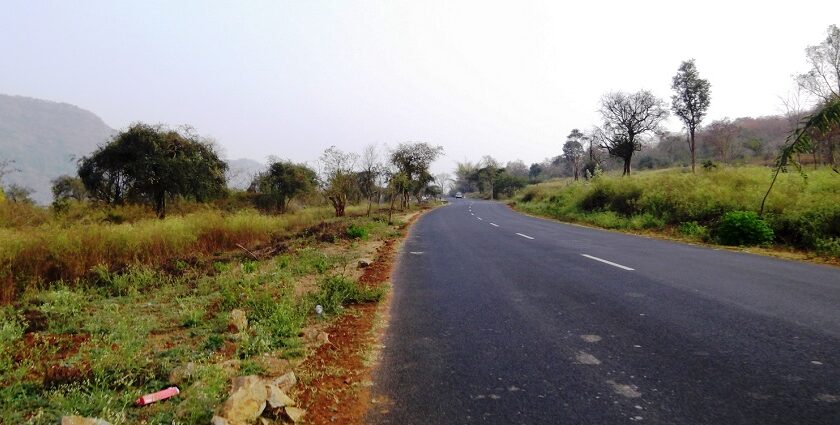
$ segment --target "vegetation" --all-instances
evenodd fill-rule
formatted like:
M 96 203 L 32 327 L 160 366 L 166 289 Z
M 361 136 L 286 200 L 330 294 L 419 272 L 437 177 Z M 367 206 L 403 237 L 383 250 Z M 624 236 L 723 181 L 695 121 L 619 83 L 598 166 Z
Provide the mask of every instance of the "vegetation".
M 685 126 L 688 132 L 688 141 L 691 158 L 691 170 L 695 173 L 696 147 L 695 134 L 705 115 L 710 104 L 710 92 L 711 86 L 708 80 L 700 78 L 694 60 L 692 59 L 682 63 L 672 81 L 672 88 L 675 93 L 672 97 L 672 110 L 678 116 Z
M 840 257 L 840 188 L 837 175 L 830 168 L 811 171 L 808 178 L 787 174 L 779 176 L 776 186 L 777 195 L 768 200 L 765 215 L 760 218 L 756 215 L 771 172 L 765 167 L 714 168 L 694 175 L 684 170 L 670 170 L 650 171 L 623 178 L 613 175 L 602 175 L 587 181 L 558 180 L 535 185 L 525 188 L 515 202 L 517 208 L 530 213 L 613 229 L 654 231 L 694 240 L 751 245 L 771 242 L 776 245 L 815 252 L 820 255 Z M 732 226 L 737 227 L 748 221 L 760 235 L 756 237 L 730 237 Z M 762 231 L 758 223 L 766 223 L 771 232 Z
M 334 317 L 349 304 L 377 301 L 384 293 L 383 287 L 358 285 L 352 264 L 361 253 L 360 245 L 343 237 L 344 227 L 362 229 L 372 241 L 393 237 L 395 228 L 376 218 L 330 219 L 317 227 L 336 234 L 334 242 L 308 231 L 292 232 L 296 228 L 321 223 L 332 211 L 321 207 L 316 214 L 307 210 L 281 216 L 262 216 L 254 212 L 217 217 L 210 213 L 160 220 L 151 218 L 128 225 L 68 230 L 64 235 L 41 234 L 41 240 L 60 245 L 54 247 L 68 263 L 84 251 L 66 245 L 74 236 L 69 232 L 99 231 L 96 237 L 126 244 L 78 279 L 57 281 L 46 287 L 27 285 L 13 303 L 0 309 L 0 423 L 53 424 L 66 414 L 100 417 L 114 424 L 143 423 L 208 423 L 216 406 L 227 397 L 229 378 L 239 375 L 283 373 L 309 350 L 307 337 L 300 337 L 311 323 Z M 276 241 L 256 258 L 241 250 L 226 254 L 198 255 L 201 248 L 212 254 L 235 240 L 237 232 L 252 244 L 284 233 L 281 245 Z M 176 398 L 139 409 L 132 406 L 136 397 L 176 383 L 182 392 Z M 249 323 L 246 330 L 229 327 L 230 315 L 234 308 L 244 311 Z M 145 261 L 144 257 L 160 255 L 178 258 L 163 265 Z M 216 248 L 193 246 L 197 239 L 209 244 L 223 243 Z M 315 304 L 322 305 L 324 316 L 315 316 Z M 128 261 L 132 248 L 138 261 Z M 12 245 L 3 237 L 4 249 Z M 352 213 L 362 215 L 361 206 Z

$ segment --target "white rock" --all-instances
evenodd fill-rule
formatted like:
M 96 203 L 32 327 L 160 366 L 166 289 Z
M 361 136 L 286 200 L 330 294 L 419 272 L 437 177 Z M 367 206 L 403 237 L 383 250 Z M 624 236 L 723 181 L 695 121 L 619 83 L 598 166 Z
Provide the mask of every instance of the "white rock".
M 285 392 L 289 392 L 290 389 L 296 385 L 297 381 L 295 374 L 293 372 L 289 372 L 279 377 L 274 379 L 271 383 L 279 388 Z
M 294 406 L 295 402 L 284 392 L 279 388 L 272 384 L 266 386 L 268 396 L 267 399 L 267 403 L 268 407 L 272 409 L 276 409 L 288 406 Z
M 266 385 L 258 376 L 249 376 L 239 377 L 234 380 L 231 394 L 221 407 L 220 411 L 220 415 L 228 420 L 230 424 L 250 423 L 254 422 L 262 413 L 265 409 L 267 396 Z
M 306 411 L 302 409 L 294 407 L 288 406 L 285 409 L 285 413 L 292 422 L 297 423 L 301 422 L 304 415 L 305 415 Z

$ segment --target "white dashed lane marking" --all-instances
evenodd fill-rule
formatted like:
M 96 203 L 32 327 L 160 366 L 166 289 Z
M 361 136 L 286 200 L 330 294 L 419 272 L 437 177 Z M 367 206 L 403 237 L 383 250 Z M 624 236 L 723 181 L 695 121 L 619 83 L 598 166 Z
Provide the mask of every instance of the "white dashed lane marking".
M 492 223 L 488 223 L 491 225 L 495 227 L 500 227 L 496 224 L 491 222 Z
M 532 240 L 535 238 L 532 237 L 521 233 L 517 233 L 515 234 L 525 238 Z
M 593 256 L 586 254 L 580 254 L 583 256 L 587 258 L 607 264 L 615 267 L 630 271 L 632 271 L 635 269 L 619 264 L 603 259 Z

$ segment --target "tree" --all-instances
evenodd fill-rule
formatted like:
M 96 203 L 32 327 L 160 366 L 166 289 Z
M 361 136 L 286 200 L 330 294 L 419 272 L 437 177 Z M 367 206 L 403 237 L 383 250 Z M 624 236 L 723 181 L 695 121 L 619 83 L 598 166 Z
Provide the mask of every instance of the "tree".
M 223 194 L 225 190 L 225 174 L 228 168 L 226 163 L 220 159 L 212 144 L 196 135 L 188 127 L 175 131 L 162 126 L 137 123 L 117 135 L 108 143 L 80 160 L 78 174 L 91 197 L 110 204 L 119 204 L 124 202 L 147 203 L 152 205 L 159 218 L 165 218 L 167 199 L 178 196 L 203 201 Z
M 701 123 L 710 105 L 710 84 L 707 80 L 700 78 L 693 58 L 682 63 L 672 81 L 672 88 L 675 93 L 672 97 L 672 110 L 682 121 L 688 132 L 688 143 L 691 156 L 691 170 L 695 173 L 695 133 L 697 128 Z
M 372 207 L 372 202 L 374 195 L 378 195 L 379 191 L 377 184 L 378 179 L 384 171 L 376 145 L 371 144 L 365 147 L 361 156 L 361 169 L 358 175 L 358 184 L 360 192 L 368 201 L 368 206 L 367 215 L 370 216 Z
M 714 121 L 705 128 L 705 137 L 708 143 L 712 146 L 715 153 L 721 161 L 725 164 L 729 162 L 735 154 L 738 148 L 736 141 L 740 128 L 727 118 Z
M 287 211 L 290 201 L 302 194 L 312 191 L 317 185 L 317 175 L 315 171 L 303 164 L 296 164 L 289 161 L 278 160 L 271 163 L 266 171 L 255 176 L 252 186 L 252 190 L 256 191 L 260 197 L 259 203 L 265 204 L 269 208 L 282 213 Z
M 490 199 L 495 199 L 496 195 L 496 181 L 503 169 L 500 168 L 499 162 L 489 155 L 485 155 L 482 159 L 481 164 L 482 167 L 477 171 L 477 179 L 479 183 L 479 189 L 483 192 L 484 187 L 485 188 L 489 189 Z
M 322 154 L 320 161 L 321 170 L 319 181 L 324 195 L 332 205 L 334 209 L 336 217 L 343 217 L 349 197 L 353 195 L 358 189 L 357 181 L 354 171 L 358 156 L 352 153 L 346 153 L 338 149 L 333 145 Z
M 54 202 L 65 202 L 70 200 L 81 201 L 85 200 L 87 197 L 87 192 L 81 178 L 65 175 L 52 179 L 52 190 Z
M 512 196 L 520 189 L 527 185 L 527 181 L 526 177 L 510 174 L 504 169 L 497 177 L 494 189 L 494 198 L 501 194 Z
M 635 93 L 613 92 L 606 95 L 602 98 L 600 112 L 604 120 L 604 125 L 599 134 L 600 145 L 612 156 L 620 158 L 624 161 L 623 175 L 628 175 L 631 171 L 630 166 L 633 153 L 641 149 L 641 137 L 646 133 L 657 129 L 661 121 L 667 117 L 668 113 L 664 106 L 664 102 L 656 97 L 649 91 L 643 90 Z
M 508 174 L 519 177 L 528 178 L 529 176 L 529 168 L 522 160 L 518 160 L 510 161 L 506 164 L 505 169 Z
M 536 182 L 543 171 L 543 168 L 541 164 L 537 163 L 532 163 L 529 168 L 528 177 L 529 181 L 534 182 Z
M 568 161 L 572 168 L 573 172 L 574 180 L 578 180 L 584 156 L 584 150 L 581 141 L 584 136 L 578 129 L 573 129 L 567 137 L 567 140 L 563 146 L 563 156 Z
M 840 29 L 835 25 L 830 25 L 827 30 L 827 36 L 825 40 L 817 45 L 807 47 L 805 51 L 807 60 L 811 69 L 804 73 L 796 76 L 796 81 L 801 88 L 824 103 L 836 98 L 840 97 Z
M 17 184 L 10 184 L 5 190 L 5 199 L 11 202 L 15 203 L 28 204 L 32 204 L 31 194 L 35 192 L 31 189 Z
M 442 146 L 433 146 L 423 142 L 416 142 L 414 143 L 401 143 L 396 149 L 391 152 L 390 161 L 397 169 L 408 181 L 407 185 L 403 187 L 401 206 L 403 208 L 407 207 L 412 193 L 419 200 L 423 191 L 429 183 L 433 181 L 433 176 L 429 173 L 429 168 L 434 161 L 444 152 Z

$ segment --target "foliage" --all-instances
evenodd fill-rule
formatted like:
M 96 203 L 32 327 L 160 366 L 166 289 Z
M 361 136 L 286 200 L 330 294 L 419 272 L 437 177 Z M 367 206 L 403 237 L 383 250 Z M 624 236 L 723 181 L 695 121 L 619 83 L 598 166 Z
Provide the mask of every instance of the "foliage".
M 320 159 L 321 168 L 320 183 L 324 195 L 332 205 L 334 209 L 336 217 L 341 217 L 345 215 L 345 210 L 348 203 L 348 199 L 358 190 L 357 182 L 355 177 L 354 170 L 357 159 L 357 155 L 352 153 L 346 153 L 332 146 L 323 153 Z
M 109 204 L 120 204 L 127 201 L 152 204 L 159 217 L 165 217 L 167 199 L 178 196 L 204 201 L 222 194 L 225 187 L 225 173 L 228 165 L 221 160 L 211 144 L 192 133 L 190 129 L 172 130 L 159 125 L 155 126 L 137 123 L 117 135 L 107 144 L 80 160 L 78 173 L 91 197 Z
M 822 43 L 806 48 L 806 57 L 811 69 L 805 73 L 798 75 L 795 80 L 801 88 L 823 101 L 827 101 L 836 98 L 840 98 L 840 50 L 840 29 L 835 25 L 830 25 L 827 30 L 827 37 Z
M 723 215 L 715 231 L 717 239 L 724 245 L 739 245 L 743 246 L 756 245 L 766 245 L 772 243 L 774 238 L 774 234 L 770 226 L 753 211 L 730 211 Z
M 398 172 L 405 179 L 407 184 L 401 185 L 402 198 L 401 203 L 403 208 L 407 206 L 410 196 L 413 195 L 419 199 L 423 191 L 434 179 L 429 170 L 431 163 L 439 157 L 444 152 L 442 146 L 433 146 L 424 142 L 415 142 L 413 143 L 402 143 L 390 153 L 390 161 L 397 168 Z
M 584 153 L 583 145 L 580 143 L 584 136 L 578 129 L 573 129 L 571 133 L 568 135 L 567 140 L 564 144 L 562 149 L 564 158 L 572 165 L 574 179 L 578 180 L 583 159 Z
M 369 235 L 369 230 L 365 227 L 354 223 L 347 227 L 346 233 L 349 237 L 353 239 L 366 239 Z
M 693 58 L 682 62 L 672 81 L 672 88 L 675 93 L 672 97 L 672 110 L 682 121 L 689 133 L 689 148 L 691 155 L 691 170 L 695 170 L 695 134 L 697 127 L 701 124 L 710 104 L 710 84 L 707 80 L 700 78 Z
M 290 201 L 297 196 L 314 190 L 317 185 L 317 173 L 303 164 L 295 164 L 289 161 L 276 161 L 271 163 L 266 171 L 255 176 L 250 189 L 258 194 L 257 205 L 266 209 L 282 212 L 286 212 Z
M 332 276 L 322 279 L 319 283 L 319 291 L 315 298 L 315 303 L 320 305 L 324 308 L 324 312 L 328 314 L 335 314 L 339 312 L 342 307 L 347 304 L 362 303 L 376 301 L 380 300 L 384 293 L 383 288 L 369 288 L 361 286 L 357 283 L 342 276 Z
M 34 191 L 27 187 L 16 184 L 11 184 L 6 187 L 4 192 L 6 201 L 13 203 L 24 204 L 32 204 L 33 202 L 31 196 Z

